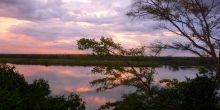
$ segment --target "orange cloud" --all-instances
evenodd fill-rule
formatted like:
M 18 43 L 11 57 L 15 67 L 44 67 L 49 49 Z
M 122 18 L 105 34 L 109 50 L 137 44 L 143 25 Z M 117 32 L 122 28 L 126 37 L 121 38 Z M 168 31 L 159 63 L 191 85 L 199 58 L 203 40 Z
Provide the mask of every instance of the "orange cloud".
M 4 47 L 0 47 L 0 51 L 1 49 L 0 53 L 20 53 L 35 54 L 86 54 L 86 52 L 78 50 L 66 50 L 58 49 L 44 48 L 40 48 L 28 47 L 24 48 L 26 47 L 22 47 L 6 46 L 2 46 Z
M 0 33 L 8 32 L 8 28 L 9 29 L 14 26 L 26 23 L 30 22 L 28 21 L 15 19 L 15 18 L 1 17 L 0 18 L 0 25 L 1 23 L 0 28 Z
M 81 92 L 79 93 L 85 92 L 89 92 L 93 90 L 92 88 L 88 87 L 80 87 L 76 89 L 76 92 Z
M 92 91 L 93 89 L 89 87 L 81 87 L 74 89 L 71 85 L 70 87 L 66 87 L 65 90 L 67 92 L 74 92 L 83 93 Z

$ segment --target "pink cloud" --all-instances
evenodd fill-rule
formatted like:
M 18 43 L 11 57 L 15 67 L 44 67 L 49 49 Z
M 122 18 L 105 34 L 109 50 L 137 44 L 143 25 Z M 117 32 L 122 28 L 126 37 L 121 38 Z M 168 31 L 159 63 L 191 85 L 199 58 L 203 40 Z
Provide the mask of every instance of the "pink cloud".
M 0 49 L 1 51 L 0 52 L 3 53 L 21 53 L 36 54 L 86 54 L 86 52 L 77 50 L 68 50 L 56 49 L 46 48 L 42 48 L 26 47 L 27 48 L 19 47 L 9 46 L 5 45 L 7 46 L 1 46 Z

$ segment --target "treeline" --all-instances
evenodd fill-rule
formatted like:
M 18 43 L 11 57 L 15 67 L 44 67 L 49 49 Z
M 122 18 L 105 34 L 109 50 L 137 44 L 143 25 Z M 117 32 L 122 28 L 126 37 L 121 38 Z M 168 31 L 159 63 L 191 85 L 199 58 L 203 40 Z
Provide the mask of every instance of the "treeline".
M 146 66 L 150 64 L 153 65 L 158 65 L 182 66 L 194 66 L 209 65 L 215 63 L 215 62 L 210 59 L 206 58 L 194 57 L 163 57 L 143 56 L 108 56 L 90 55 L 70 54 L 0 54 L 0 62 L 7 63 L 16 63 L 20 64 L 24 63 L 25 64 L 29 63 L 38 64 L 43 63 L 47 62 L 45 63 L 52 65 L 58 65 L 56 64 L 63 65 L 76 65 L 81 66 L 82 62 L 84 63 L 83 66 L 92 66 L 96 65 L 101 66 L 105 66 L 112 65 L 112 63 L 115 63 L 120 64 L 126 66 L 126 63 L 123 62 L 128 62 L 135 65 L 140 66 Z M 33 62 L 27 62 L 27 60 L 25 62 L 25 58 Z M 35 60 L 39 60 L 36 63 Z
M 180 57 L 162 56 L 158 57 L 150 56 L 118 56 L 114 55 L 106 56 L 93 55 L 87 54 L 0 54 L 0 58 L 30 58 L 47 59 L 80 59 L 97 60 L 122 60 L 139 61 L 170 61 L 174 60 L 181 61 L 188 61 L 186 60 L 194 61 L 209 60 L 211 59 L 206 59 L 198 57 Z

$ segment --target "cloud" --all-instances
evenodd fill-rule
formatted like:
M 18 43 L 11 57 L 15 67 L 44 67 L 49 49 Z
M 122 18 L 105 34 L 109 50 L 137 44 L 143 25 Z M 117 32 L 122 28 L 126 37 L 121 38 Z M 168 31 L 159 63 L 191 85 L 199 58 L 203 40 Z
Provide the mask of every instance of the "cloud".
M 0 41 L 1 44 L 7 47 L 12 46 L 17 47 L 19 51 L 34 48 L 30 51 L 33 52 L 33 49 L 43 49 L 45 53 L 46 49 L 55 50 L 62 50 L 64 51 L 77 50 L 76 41 L 83 37 L 99 39 L 102 36 L 108 37 L 112 37 L 116 42 L 122 43 L 124 47 L 139 46 L 144 44 L 148 44 L 161 36 L 166 36 L 162 32 L 160 33 L 153 28 L 157 23 L 151 20 L 143 20 L 130 18 L 126 16 L 128 10 L 131 3 L 130 0 L 64 0 L 0 0 L 0 15 L 3 19 L 0 22 L 8 25 L 1 26 L 2 31 L 0 31 L 0 39 L 5 39 L 2 41 Z M 24 40 L 24 36 L 27 39 L 32 39 L 30 40 Z
M 75 91 L 80 93 L 87 92 L 94 91 L 94 88 L 88 87 L 80 87 L 75 90 Z
M 0 17 L 0 23 L 5 25 L 0 25 L 0 33 L 5 33 L 9 31 L 9 29 L 13 27 L 13 26 L 20 25 L 26 23 L 28 23 L 28 21 L 23 20 L 19 20 L 12 18 L 4 17 Z
M 9 17 L 26 20 L 36 21 L 41 20 L 48 20 L 54 18 L 61 18 L 66 15 L 65 11 L 66 12 L 65 8 L 62 7 L 62 3 L 63 4 L 61 0 L 1 0 L 0 3 L 0 16 Z
M 81 32 L 84 30 L 79 27 L 73 26 L 75 25 L 69 26 L 62 22 L 53 21 L 55 22 L 46 22 L 34 23 L 30 23 L 22 25 L 16 26 L 10 29 L 10 32 L 17 34 L 25 35 L 29 36 L 34 37 L 41 40 L 51 40 L 58 39 L 63 37 L 68 38 L 75 36 L 83 36 L 84 33 L 87 33 L 85 32 Z

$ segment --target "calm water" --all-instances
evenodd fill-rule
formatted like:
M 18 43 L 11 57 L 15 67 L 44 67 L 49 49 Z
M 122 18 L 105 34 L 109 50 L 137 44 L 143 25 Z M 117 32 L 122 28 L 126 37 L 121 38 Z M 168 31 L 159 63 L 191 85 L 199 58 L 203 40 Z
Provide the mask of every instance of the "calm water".
M 30 84 L 34 79 L 43 78 L 49 82 L 51 89 L 52 93 L 55 94 L 69 94 L 70 92 L 74 92 L 80 94 L 86 102 L 86 106 L 87 110 L 97 110 L 98 107 L 108 101 L 114 101 L 119 100 L 122 94 L 128 93 L 134 91 L 134 89 L 133 88 L 123 87 L 118 88 L 104 92 L 98 92 L 98 93 L 95 91 L 96 87 L 92 87 L 89 83 L 91 81 L 98 78 L 102 77 L 101 75 L 97 75 L 91 74 L 91 71 L 92 67 L 87 67 L 65 66 L 53 66 L 45 67 L 47 66 L 27 65 L 15 65 L 16 68 L 19 73 L 23 74 Z M 155 80 L 158 81 L 161 79 L 166 78 L 176 78 L 180 80 L 184 80 L 186 76 L 187 77 L 195 77 L 195 73 L 198 73 L 197 69 L 193 68 L 189 69 L 174 71 L 170 70 L 166 68 L 158 68 L 157 70 L 158 74 L 155 75 Z

